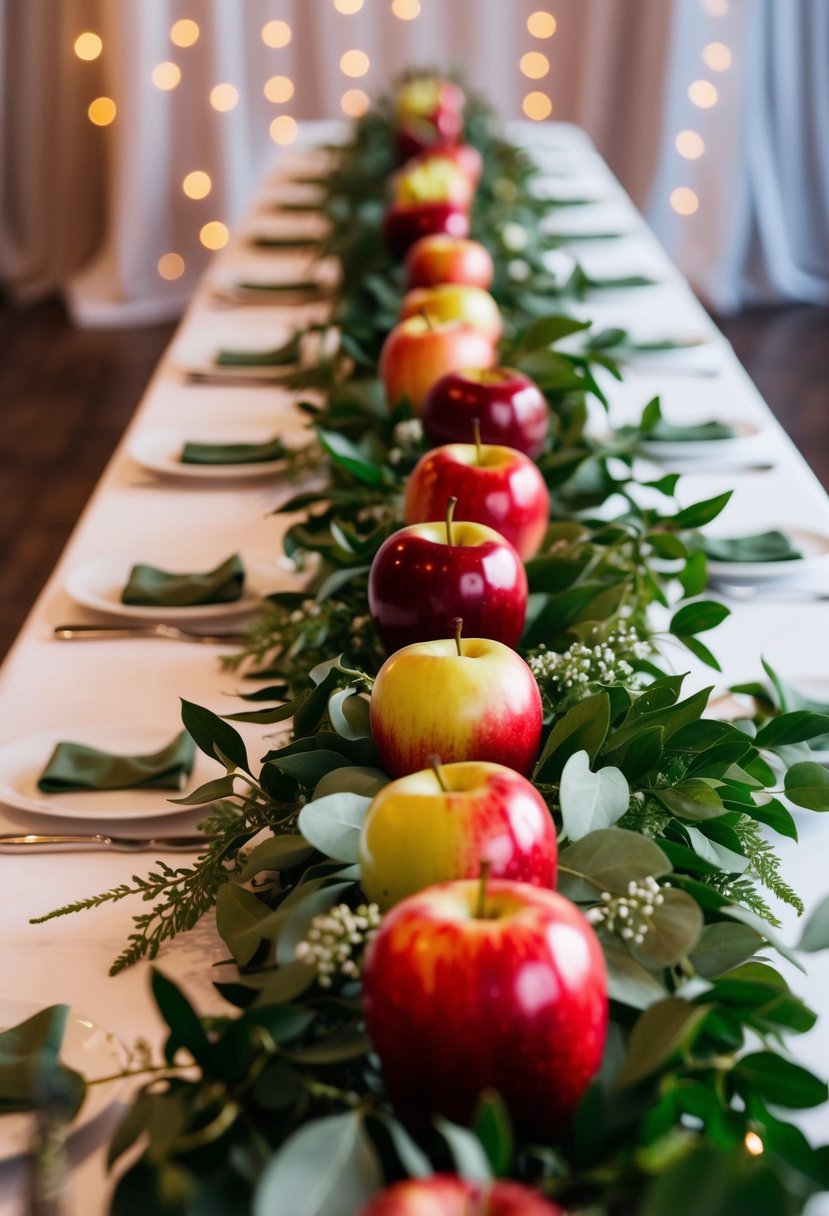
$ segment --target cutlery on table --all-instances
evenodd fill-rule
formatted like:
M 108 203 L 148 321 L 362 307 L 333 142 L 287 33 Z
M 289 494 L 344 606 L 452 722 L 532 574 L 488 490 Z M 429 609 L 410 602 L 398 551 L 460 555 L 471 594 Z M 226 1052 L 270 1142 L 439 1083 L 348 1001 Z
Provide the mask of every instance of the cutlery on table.
M 241 632 L 218 634 L 210 634 L 191 631 L 175 626 L 162 623 L 134 626 L 87 624 L 66 624 L 56 626 L 53 631 L 53 637 L 58 640 L 107 640 L 144 638 L 191 642 L 199 644 L 225 646 L 241 644 L 247 636 Z
M 106 851 L 131 852 L 155 851 L 186 852 L 206 849 L 210 838 L 204 835 L 163 838 L 130 838 L 111 836 L 104 834 L 88 834 L 58 833 L 52 834 L 0 834 L 0 852 L 23 852 Z
M 829 601 L 829 589 L 823 591 L 807 588 L 799 589 L 794 587 L 757 585 L 753 584 L 734 584 L 711 578 L 711 589 L 730 599 L 746 602 L 754 601 L 803 602 L 818 602 Z
M 272 373 L 252 374 L 248 373 L 202 370 L 193 368 L 184 370 L 184 378 L 189 383 L 207 385 L 219 385 L 233 387 L 261 387 L 279 385 L 285 385 L 290 378 L 290 374 L 283 369 L 280 373 Z

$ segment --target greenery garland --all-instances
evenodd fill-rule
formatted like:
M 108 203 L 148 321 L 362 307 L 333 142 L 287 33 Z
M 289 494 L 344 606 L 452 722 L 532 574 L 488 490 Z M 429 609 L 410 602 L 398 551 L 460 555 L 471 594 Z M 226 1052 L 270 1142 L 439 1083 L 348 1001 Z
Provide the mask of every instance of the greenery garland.
M 285 376 L 285 384 L 314 394 L 305 402 L 315 439 L 286 463 L 302 471 L 326 457 L 329 479 L 279 508 L 305 514 L 286 534 L 286 553 L 314 569 L 305 591 L 273 596 L 243 655 L 232 659 L 280 681 L 246 696 L 255 705 L 234 719 L 285 727 L 285 737 L 254 766 L 230 721 L 185 702 L 182 719 L 201 750 L 224 763 L 227 773 L 183 801 L 208 804 L 205 851 L 192 867 L 158 866 L 151 874 L 48 915 L 61 915 L 136 895 L 149 904 L 113 971 L 147 957 L 213 907 L 229 955 L 216 987 L 237 1013 L 201 1020 L 172 981 L 154 972 L 153 994 L 170 1031 L 160 1064 L 139 1058 L 134 1071 L 151 1073 L 111 1144 L 111 1161 L 140 1144 L 140 1155 L 116 1184 L 114 1216 L 139 1212 L 345 1213 L 386 1181 L 439 1169 L 523 1179 L 583 1216 L 678 1216 L 682 1214 L 788 1216 L 829 1183 L 829 1148 L 814 1149 L 781 1112 L 825 1102 L 826 1084 L 787 1057 L 784 1036 L 808 1031 L 816 1019 L 769 959 L 777 952 L 800 967 L 798 954 L 829 947 L 829 904 L 815 910 L 794 953 L 776 938 L 774 899 L 803 909 L 782 875 L 767 833 L 798 836 L 788 803 L 816 811 L 829 809 L 826 772 L 808 757 L 808 743 L 829 732 L 824 706 L 797 704 L 770 668 L 771 687 L 747 685 L 758 715 L 735 724 L 707 718 L 711 689 L 686 696 L 661 657 L 666 639 L 676 641 L 716 668 L 716 658 L 698 638 L 727 615 L 722 604 L 697 598 L 707 585 L 704 530 L 729 495 L 678 508 L 674 474 L 636 481 L 634 455 L 659 420 L 658 401 L 647 404 L 640 425 L 599 442 L 587 434 L 587 397 L 605 401 L 593 367 L 612 370 L 632 347 L 620 330 L 591 336 L 589 325 L 548 313 L 552 295 L 560 308 L 590 285 L 580 272 L 561 285 L 546 271 L 539 223 L 550 203 L 535 197 L 533 164 L 495 132 L 491 115 L 476 101 L 468 110 L 467 135 L 483 152 L 486 172 L 475 203 L 474 232 L 496 256 L 495 294 L 509 324 L 504 359 L 535 377 L 550 403 L 554 434 L 538 463 L 552 491 L 554 518 L 543 552 L 528 564 L 532 606 L 522 647 L 539 683 L 545 707 L 545 741 L 532 777 L 560 828 L 560 891 L 582 907 L 599 935 L 608 967 L 612 1022 L 603 1066 L 566 1134 L 552 1143 L 523 1142 L 497 1093 L 484 1094 L 471 1129 L 436 1120 L 430 1135 L 415 1141 L 392 1110 L 362 1024 L 359 959 L 379 920 L 360 890 L 358 842 L 365 809 L 388 778 L 379 768 L 368 724 L 368 697 L 382 653 L 366 614 L 366 578 L 372 555 L 400 521 L 401 488 L 425 441 L 406 408 L 389 415 L 375 371 L 380 342 L 395 321 L 403 281 L 377 241 L 384 183 L 391 166 L 391 106 L 386 100 L 362 121 L 321 186 L 332 230 L 324 251 L 340 259 L 343 281 L 319 361 Z

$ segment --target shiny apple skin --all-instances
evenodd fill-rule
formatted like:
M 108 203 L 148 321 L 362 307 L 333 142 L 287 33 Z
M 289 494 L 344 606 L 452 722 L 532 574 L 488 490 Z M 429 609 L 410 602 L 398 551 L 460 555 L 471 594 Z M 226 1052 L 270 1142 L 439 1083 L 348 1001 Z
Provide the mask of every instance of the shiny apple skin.
M 478 420 L 483 443 L 512 447 L 534 459 L 545 449 L 549 428 L 549 409 L 542 391 L 530 377 L 511 368 L 493 368 L 481 373 L 475 369 L 452 371 L 434 385 L 425 399 L 422 412 L 423 425 L 427 436 L 434 444 L 469 443 L 474 439 L 473 420 Z
M 372 801 L 363 824 L 360 841 L 361 884 L 368 899 L 385 910 L 418 891 L 443 882 L 480 876 L 482 862 L 489 861 L 492 876 L 552 889 L 556 881 L 557 855 L 556 832 L 550 811 L 534 786 L 518 773 L 501 765 L 471 761 L 441 765 L 442 790 L 434 771 L 430 769 L 408 775 L 382 788 Z
M 503 324 L 500 310 L 494 298 L 485 290 L 465 284 L 440 284 L 432 287 L 416 288 L 408 292 L 402 300 L 400 313 L 401 319 L 417 315 L 426 315 L 437 321 L 460 320 L 478 329 L 495 344 L 500 340 L 503 330 Z
M 388 207 L 383 222 L 383 234 L 389 249 L 394 257 L 402 259 L 413 244 L 423 236 L 436 233 L 444 233 L 452 236 L 464 238 L 469 237 L 470 221 L 468 211 L 454 203 L 446 201 L 433 201 L 414 204 L 393 204 Z
M 477 186 L 483 174 L 483 158 L 477 148 L 464 142 L 431 145 L 413 159 L 419 163 L 426 163 L 433 158 L 447 159 L 453 161 L 462 171 L 473 186 Z
M 475 185 L 461 165 L 441 149 L 434 149 L 407 162 L 390 177 L 389 184 L 394 203 L 401 205 L 440 201 L 453 203 L 467 211 L 471 207 L 475 192 Z
M 368 600 L 370 613 L 387 653 L 416 642 L 449 637 L 453 632 L 453 619 L 460 617 L 471 636 L 493 638 L 514 649 L 523 633 L 527 601 L 527 578 L 525 568 L 514 548 L 499 533 L 482 525 L 457 522 L 452 524 L 452 545 L 447 544 L 445 523 L 420 524 L 397 531 L 384 542 L 376 554 L 369 573 Z
M 442 283 L 461 283 L 486 289 L 490 288 L 494 275 L 494 263 L 488 250 L 479 242 L 438 233 L 422 237 L 411 246 L 406 256 L 407 290 L 438 285 Z
M 429 521 L 440 517 L 450 496 L 457 497 L 457 517 L 489 525 L 506 537 L 525 561 L 538 553 L 549 523 L 550 499 L 546 485 L 536 465 L 522 452 L 500 445 L 482 445 L 480 463 L 475 445 L 454 443 L 442 446 L 424 454 L 417 463 L 407 483 L 404 504 L 404 518 L 407 524 Z
M 491 879 L 486 892 L 486 919 L 475 919 L 480 882 L 467 881 L 444 884 L 413 895 L 387 913 L 366 954 L 363 971 L 363 1000 L 368 1032 L 381 1061 L 385 1083 L 398 1114 L 415 1129 L 425 1127 L 435 1112 L 464 1125 L 470 1120 L 481 1092 L 490 1087 L 499 1091 L 521 1134 L 532 1136 L 556 1134 L 567 1122 L 601 1063 L 608 1017 L 606 972 L 601 945 L 580 910 L 557 893 L 528 885 Z
M 459 656 L 454 639 L 416 643 L 398 650 L 384 662 L 374 682 L 370 703 L 370 725 L 382 768 L 395 778 L 426 768 L 434 754 L 446 763 L 464 760 L 481 760 L 502 764 L 528 776 L 541 748 L 542 710 L 539 689 L 529 667 L 515 651 L 492 639 L 463 638 Z
M 414 410 L 418 413 L 431 386 L 448 371 L 457 366 L 491 367 L 496 357 L 494 344 L 478 330 L 462 322 L 433 323 L 419 316 L 408 318 L 398 324 L 388 335 L 381 350 L 379 362 L 379 374 L 385 388 L 389 408 L 393 410 L 402 398 L 408 398 Z M 448 492 L 440 509 L 432 518 L 442 518 L 445 514 Z
M 563 1209 L 521 1184 L 502 1180 L 485 1185 L 464 1180 L 455 1175 L 436 1175 L 423 1179 L 409 1179 L 396 1183 L 374 1196 L 369 1203 L 360 1209 L 358 1216 L 567 1216 Z

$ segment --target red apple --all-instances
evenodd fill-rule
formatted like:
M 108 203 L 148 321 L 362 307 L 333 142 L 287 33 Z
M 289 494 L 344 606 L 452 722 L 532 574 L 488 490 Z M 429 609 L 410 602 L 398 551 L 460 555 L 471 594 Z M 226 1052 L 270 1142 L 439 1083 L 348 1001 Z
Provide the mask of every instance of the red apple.
M 494 273 L 494 265 L 489 251 L 479 242 L 438 233 L 422 237 L 411 246 L 406 256 L 407 288 L 436 285 L 447 282 L 462 283 L 487 289 L 491 284 Z
M 488 1184 L 469 1182 L 454 1175 L 435 1175 L 429 1178 L 404 1180 L 384 1189 L 359 1211 L 358 1216 L 567 1216 L 563 1209 L 521 1184 L 501 1180 Z
M 549 809 L 535 787 L 520 774 L 499 764 L 468 761 L 435 766 L 391 782 L 375 795 L 363 824 L 360 842 L 360 882 L 368 898 L 384 910 L 416 892 L 439 882 L 480 876 L 483 861 L 489 863 L 492 876 L 552 889 L 555 885 L 557 855 L 556 832 Z
M 500 310 L 493 297 L 481 288 L 464 284 L 445 283 L 430 287 L 415 288 L 404 296 L 401 306 L 401 318 L 422 314 L 428 315 L 433 321 L 461 320 L 481 331 L 494 343 L 498 342 L 502 334 L 503 326 Z
M 387 336 L 380 354 L 379 374 L 384 385 L 389 406 L 393 409 L 402 398 L 408 398 L 414 410 L 419 411 L 427 392 L 436 381 L 455 367 L 489 367 L 496 361 L 494 344 L 478 330 L 460 321 L 433 323 L 428 317 L 414 316 L 401 321 Z M 451 491 L 446 492 L 438 512 L 430 518 L 442 518 Z
M 527 600 L 527 578 L 523 563 L 511 544 L 495 530 L 479 524 L 452 521 L 454 502 L 451 498 L 446 522 L 414 525 L 396 532 L 383 543 L 374 558 L 369 572 L 368 607 L 383 645 L 388 653 L 408 644 L 451 636 L 455 618 L 463 618 L 465 629 L 474 636 L 493 638 L 514 649 L 523 633 Z
M 455 163 L 463 172 L 475 188 L 483 175 L 483 159 L 480 152 L 474 146 L 464 143 L 433 144 L 413 158 L 415 162 L 423 164 L 432 159 L 448 159 Z
M 387 208 L 383 223 L 383 234 L 390 251 L 395 257 L 403 258 L 410 247 L 419 239 L 425 235 L 440 233 L 463 238 L 469 236 L 470 224 L 468 211 L 452 202 L 445 201 L 430 201 L 412 204 L 393 204 Z
M 456 638 L 415 643 L 398 650 L 384 662 L 374 682 L 370 703 L 371 730 L 382 768 L 396 778 L 425 768 L 434 754 L 447 763 L 463 760 L 492 761 L 528 775 L 537 757 L 541 741 L 542 711 L 540 692 L 529 667 L 516 652 L 494 639 L 462 638 L 457 633 Z
M 366 954 L 363 971 L 363 1000 L 368 1033 L 380 1058 L 386 1087 L 400 1116 L 414 1127 L 424 1127 L 435 1112 L 460 1123 L 468 1123 L 483 1089 L 498 1090 L 522 1135 L 553 1135 L 568 1121 L 601 1062 L 607 1023 L 606 973 L 601 945 L 580 910 L 556 892 L 522 883 L 468 880 L 435 886 L 410 897 L 388 912 Z
M 437 150 L 409 161 L 391 177 L 390 181 L 394 203 L 406 205 L 417 203 L 443 201 L 452 202 L 466 210 L 471 206 L 475 190 L 475 184 L 461 165 L 453 158 Z
M 550 504 L 549 493 L 537 466 L 522 452 L 505 446 L 455 443 L 435 448 L 420 458 L 407 483 L 404 505 L 404 517 L 407 524 L 430 521 L 440 516 L 448 497 L 453 496 L 458 499 L 457 512 L 462 518 L 486 524 L 506 537 L 525 561 L 539 550 L 549 522 Z
M 463 369 L 449 373 L 433 385 L 424 402 L 422 413 L 424 429 L 432 443 L 468 442 L 474 438 L 474 421 L 478 420 L 482 442 L 515 448 L 534 459 L 544 449 L 549 429 L 549 411 L 545 397 L 534 381 L 524 374 L 511 368 L 498 367 L 490 369 Z
M 455 82 L 432 76 L 424 76 L 411 79 L 398 90 L 396 101 L 397 128 L 395 142 L 398 159 L 404 161 L 436 143 L 450 143 L 456 141 L 463 133 L 463 111 L 465 104 L 465 94 Z

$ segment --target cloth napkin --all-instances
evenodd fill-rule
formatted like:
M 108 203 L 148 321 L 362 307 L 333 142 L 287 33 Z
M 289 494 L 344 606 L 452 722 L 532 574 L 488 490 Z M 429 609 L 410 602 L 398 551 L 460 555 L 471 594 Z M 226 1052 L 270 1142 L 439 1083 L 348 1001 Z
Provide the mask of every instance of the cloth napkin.
M 652 441 L 667 442 L 693 442 L 730 439 L 735 437 L 736 432 L 733 427 L 727 424 L 712 420 L 704 423 L 683 425 L 671 423 L 661 418 L 653 428 L 643 438 L 644 442 Z
M 186 731 L 182 731 L 167 745 L 155 753 L 144 755 L 121 755 L 96 749 L 84 744 L 63 741 L 57 744 L 38 783 L 38 788 L 44 793 L 58 793 L 76 790 L 114 790 L 135 788 L 182 789 L 193 768 L 195 753 L 195 743 Z
M 709 559 L 724 562 L 784 562 L 802 559 L 803 555 L 791 542 L 785 534 L 776 530 L 732 538 L 720 538 L 704 537 L 700 546 Z
M 252 238 L 252 243 L 256 248 L 289 250 L 294 249 L 307 249 L 316 247 L 321 244 L 321 237 L 307 236 L 282 237 L 263 235 L 257 235 Z
M 54 1112 L 67 1119 L 74 1116 L 81 1104 L 85 1090 L 83 1079 L 75 1072 L 60 1063 L 59 1056 L 69 1013 L 68 1005 L 56 1005 L 44 1009 L 17 1025 L 0 1032 L 0 1115 L 34 1110 L 48 1102 Z
M 215 361 L 218 366 L 286 366 L 296 363 L 300 356 L 300 343 L 297 337 L 293 337 L 280 347 L 256 351 L 224 349 L 219 351 Z
M 203 573 L 172 573 L 149 565 L 139 564 L 133 567 L 127 584 L 122 593 L 122 602 L 128 605 L 158 607 L 184 607 L 232 602 L 241 599 L 244 585 L 245 573 L 241 558 L 236 554 L 227 559 L 214 569 Z
M 279 460 L 285 455 L 285 448 L 279 436 L 261 443 L 227 443 L 223 444 L 195 442 L 185 442 L 181 456 L 181 463 L 208 465 L 231 465 L 260 463 Z

